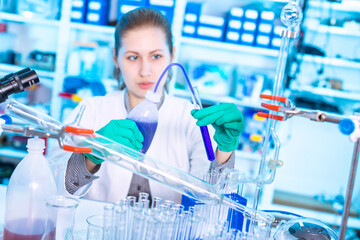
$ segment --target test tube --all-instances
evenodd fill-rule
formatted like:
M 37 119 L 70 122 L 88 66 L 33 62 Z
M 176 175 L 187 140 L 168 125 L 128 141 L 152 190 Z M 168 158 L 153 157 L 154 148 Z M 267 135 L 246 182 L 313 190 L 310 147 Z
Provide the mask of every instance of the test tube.
M 127 220 L 126 222 L 127 214 L 128 209 L 127 211 L 126 205 L 125 207 L 124 205 L 119 207 L 115 210 L 115 239 L 118 240 L 126 240 L 127 238 L 126 234 Z
M 109 204 L 104 206 L 103 221 L 103 240 L 110 240 L 114 239 L 114 209 L 115 209 L 113 204 Z
M 201 133 L 207 156 L 208 160 L 213 161 L 215 158 L 214 152 L 212 146 L 211 140 L 207 126 L 200 126 Z M 201 109 L 203 108 L 201 102 L 197 88 L 198 87 L 193 87 L 194 93 L 193 98 L 194 108 L 197 109 Z

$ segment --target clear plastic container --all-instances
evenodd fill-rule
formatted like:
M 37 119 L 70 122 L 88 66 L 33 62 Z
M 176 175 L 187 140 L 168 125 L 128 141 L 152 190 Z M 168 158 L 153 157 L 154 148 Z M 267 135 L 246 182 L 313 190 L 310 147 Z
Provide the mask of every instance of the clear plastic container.
M 128 119 L 135 121 L 144 138 L 143 147 L 140 151 L 145 154 L 149 148 L 157 128 L 158 120 L 158 112 L 157 105 L 160 101 L 160 95 L 157 94 L 150 91 L 148 91 L 144 101 L 136 106 L 128 115 L 127 118 Z
M 55 180 L 53 176 L 48 162 L 43 155 L 45 144 L 44 140 L 37 137 L 28 140 L 27 149 L 28 147 L 28 154 L 18 165 L 11 176 L 7 190 L 6 198 L 6 202 L 4 234 L 4 240 L 20 239 L 34 239 L 32 240 L 42 239 L 44 232 L 47 217 L 46 214 L 46 206 L 45 201 L 51 197 L 56 195 L 57 190 Z

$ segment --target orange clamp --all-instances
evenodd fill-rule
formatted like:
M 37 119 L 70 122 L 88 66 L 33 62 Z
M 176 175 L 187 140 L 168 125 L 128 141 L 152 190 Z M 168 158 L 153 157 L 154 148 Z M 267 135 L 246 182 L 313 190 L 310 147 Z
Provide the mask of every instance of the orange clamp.
M 286 104 L 287 103 L 287 99 L 286 97 L 276 96 L 264 94 L 262 94 L 261 93 L 260 98 L 272 100 L 278 101 Z
M 63 150 L 70 151 L 70 152 L 83 153 L 91 153 L 92 151 L 92 149 L 91 148 L 83 147 L 78 147 L 67 145 L 63 145 Z
M 284 118 L 282 116 L 266 113 L 262 112 L 258 112 L 257 115 L 257 116 L 261 117 L 268 118 L 280 121 L 283 121 Z
M 94 130 L 90 129 L 79 128 L 71 126 L 65 126 L 65 132 L 73 133 L 78 134 L 94 134 Z
M 271 110 L 279 112 L 280 111 L 280 107 L 282 106 L 270 104 L 265 103 L 261 103 L 261 106 L 270 110 Z

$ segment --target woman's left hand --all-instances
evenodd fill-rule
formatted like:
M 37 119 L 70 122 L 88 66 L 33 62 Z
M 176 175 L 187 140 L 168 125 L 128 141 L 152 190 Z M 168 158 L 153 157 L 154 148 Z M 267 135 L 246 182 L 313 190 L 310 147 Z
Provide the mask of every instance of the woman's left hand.
M 218 143 L 218 149 L 225 152 L 231 152 L 237 149 L 239 141 L 239 137 L 244 128 L 244 120 L 243 115 L 236 105 L 232 103 L 220 103 L 220 104 L 198 110 L 196 109 L 192 110 L 191 113 L 194 118 L 199 120 L 195 123 L 199 126 L 204 126 L 210 124 L 215 128 L 214 140 Z

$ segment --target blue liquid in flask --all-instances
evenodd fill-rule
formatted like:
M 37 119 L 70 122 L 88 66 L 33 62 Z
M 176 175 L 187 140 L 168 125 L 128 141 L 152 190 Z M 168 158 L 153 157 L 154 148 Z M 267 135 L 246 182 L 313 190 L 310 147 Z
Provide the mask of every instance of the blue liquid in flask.
M 135 122 L 137 125 L 144 138 L 143 144 L 143 148 L 140 151 L 145 154 L 148 150 L 150 146 L 157 128 L 157 122 L 143 122 L 135 121 Z

